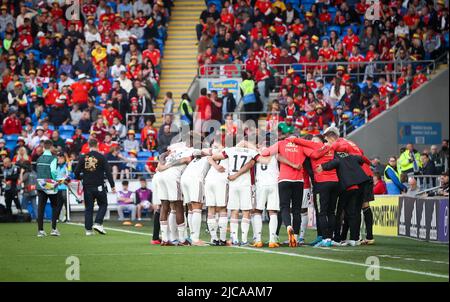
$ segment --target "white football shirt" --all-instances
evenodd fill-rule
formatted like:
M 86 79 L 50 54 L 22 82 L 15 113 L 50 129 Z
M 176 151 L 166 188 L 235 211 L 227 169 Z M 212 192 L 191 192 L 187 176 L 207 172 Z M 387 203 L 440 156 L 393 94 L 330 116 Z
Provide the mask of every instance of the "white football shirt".
M 228 174 L 233 175 L 238 172 L 241 168 L 254 159 L 255 161 L 259 157 L 259 153 L 254 150 L 246 148 L 234 147 L 229 148 L 225 148 L 223 151 L 223 155 L 229 160 L 229 165 Z M 249 170 L 235 180 L 229 183 L 230 185 L 237 186 L 251 186 L 253 183 L 252 171 Z
M 278 183 L 279 172 L 278 161 L 275 157 L 276 156 L 272 156 L 269 163 L 266 165 L 267 164 L 262 164 L 258 162 L 256 165 L 256 184 L 259 185 L 277 185 Z

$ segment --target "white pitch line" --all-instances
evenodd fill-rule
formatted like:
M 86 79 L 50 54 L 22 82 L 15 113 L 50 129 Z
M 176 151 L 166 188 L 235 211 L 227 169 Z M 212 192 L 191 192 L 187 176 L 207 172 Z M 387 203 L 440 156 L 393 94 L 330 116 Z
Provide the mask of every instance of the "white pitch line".
M 145 255 L 153 256 L 176 255 L 186 255 L 186 253 L 179 252 L 175 252 L 167 253 L 168 252 L 160 253 L 152 253 L 140 253 L 128 254 L 120 253 L 122 254 L 116 253 L 109 253 L 99 254 L 97 253 L 87 254 L 71 253 L 70 255 L 66 254 L 62 255 L 63 254 L 24 254 L 14 255 L 14 257 L 57 257 L 78 256 L 82 257 L 89 256 L 147 256 Z M 195 255 L 222 255 L 227 254 L 225 255 L 242 254 L 256 254 L 253 252 L 244 251 L 240 252 L 236 252 L 226 252 L 228 253 L 220 252 L 196 252 Z M 0 255 L 0 257 L 12 257 L 9 255 Z
M 275 251 L 258 249 L 258 250 L 252 248 L 244 247 L 235 247 L 242 249 L 255 250 L 260 252 L 272 254 L 276 254 L 302 258 L 329 262 L 343 264 L 358 266 L 367 267 L 373 267 L 367 264 L 349 261 L 333 259 L 321 257 L 307 255 L 292 253 Z M 437 274 L 435 273 L 418 271 L 398 268 L 386 266 L 379 266 L 380 269 L 395 271 L 420 275 L 430 276 L 440 278 L 448 279 L 450 277 L 447 275 Z
M 292 253 L 276 251 L 262 249 L 258 249 L 247 247 L 239 247 L 237 246 L 233 248 L 236 248 L 248 250 L 265 253 L 272 254 L 284 255 L 294 257 L 298 257 L 307 259 L 316 260 L 349 265 L 365 267 L 373 267 L 367 264 L 349 261 L 320 257 L 301 254 Z M 394 267 L 384 266 L 379 266 L 380 269 L 395 271 L 406 273 L 428 276 L 446 279 L 450 279 L 448 275 L 439 274 L 428 272 L 418 271 L 407 269 L 403 269 Z M 103 229 L 120 232 L 148 236 L 150 235 L 140 232 L 131 231 L 107 227 Z M 85 226 L 80 223 L 66 223 L 68 224 L 78 226 Z
M 150 236 L 151 234 L 141 232 L 126 230 L 115 228 L 108 227 L 104 227 L 105 230 L 108 230 L 120 232 L 134 234 L 146 236 Z M 79 226 L 84 226 L 84 224 L 78 223 L 67 222 L 66 224 L 70 225 Z
M 428 262 L 438 264 L 444 264 L 449 265 L 449 262 L 435 260 L 427 259 L 420 259 L 408 257 L 404 257 L 389 255 L 377 255 L 377 257 L 385 258 L 398 259 L 408 261 L 409 261 Z

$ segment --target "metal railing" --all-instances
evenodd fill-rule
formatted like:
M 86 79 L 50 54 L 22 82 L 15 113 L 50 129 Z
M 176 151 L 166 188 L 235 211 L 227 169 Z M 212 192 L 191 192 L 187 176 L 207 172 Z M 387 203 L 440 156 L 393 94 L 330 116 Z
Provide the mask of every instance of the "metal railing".
M 412 175 L 411 177 L 415 179 L 420 190 L 421 191 L 422 191 L 441 186 L 440 176 L 436 175 Z
M 401 73 L 403 68 L 411 64 L 414 66 L 422 66 L 429 71 L 436 69 L 436 64 L 442 61 L 447 55 L 446 53 L 436 60 L 412 60 L 408 58 L 404 60 L 386 61 L 358 62 L 323 62 L 305 63 L 283 64 L 270 64 L 268 68 L 276 71 L 274 75 L 277 78 L 283 78 L 288 74 L 288 70 L 293 69 L 296 74 L 302 76 L 306 79 L 307 73 L 312 73 L 315 78 L 319 77 L 324 78 L 333 78 L 336 74 L 336 70 L 338 66 L 343 66 L 348 74 L 359 82 L 362 82 L 369 73 L 366 73 L 366 67 L 371 66 L 375 67 L 373 72 L 369 72 L 371 76 L 382 76 L 391 77 L 391 80 L 396 82 L 398 77 Z M 198 68 L 198 78 L 225 78 L 240 77 L 240 71 L 246 70 L 246 64 L 206 64 Z M 391 66 L 390 71 L 385 71 L 383 67 L 387 65 Z

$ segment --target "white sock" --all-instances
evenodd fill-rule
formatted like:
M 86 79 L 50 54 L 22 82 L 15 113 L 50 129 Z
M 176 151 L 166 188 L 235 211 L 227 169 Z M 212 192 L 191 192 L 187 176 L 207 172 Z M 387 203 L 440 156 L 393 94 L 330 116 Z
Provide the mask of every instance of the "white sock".
M 177 226 L 179 241 L 180 242 L 182 243 L 185 242 L 185 238 L 184 236 L 186 229 L 186 225 L 187 224 L 183 223 L 178 225 Z
M 275 242 L 277 241 L 277 237 L 276 233 L 278 222 L 278 215 L 276 214 L 272 214 L 271 216 L 270 214 L 269 226 L 270 242 Z
M 241 223 L 242 238 L 241 239 L 244 243 L 248 241 L 248 234 L 250 226 L 250 220 L 246 218 L 242 218 Z
M 257 232 L 255 228 L 255 222 L 254 224 L 255 215 L 257 214 L 251 214 L 251 218 L 250 220 L 252 231 L 253 236 L 253 240 L 256 241 L 255 235 Z
M 239 241 L 238 234 L 238 227 L 239 229 L 238 219 L 233 219 L 233 217 L 230 221 L 230 237 L 232 241 L 233 242 L 237 242 Z
M 193 212 L 192 211 L 188 211 L 187 220 L 188 225 L 189 229 L 189 234 L 190 236 L 188 237 L 192 237 L 192 216 Z
M 188 228 L 189 226 L 189 224 L 187 228 L 186 226 L 185 231 L 184 239 L 185 238 L 190 238 L 189 228 Z M 188 220 L 187 218 L 186 211 L 184 214 L 185 222 L 185 224 L 188 224 Z
M 194 242 L 198 241 L 200 236 L 201 222 L 201 210 L 194 210 L 192 216 L 192 226 L 191 237 Z
M 252 221 L 253 229 L 253 235 L 255 242 L 260 242 L 262 241 L 261 237 L 262 229 L 262 216 L 259 214 L 255 214 L 253 217 L 253 223 Z
M 300 235 L 299 237 L 303 239 L 305 238 L 306 230 L 307 230 L 308 220 L 308 212 L 306 212 L 301 214 L 301 220 Z
M 227 229 L 228 221 L 228 217 L 226 216 L 220 216 L 218 222 L 219 232 L 220 240 L 222 241 L 226 241 Z
M 175 211 L 171 211 L 168 218 L 169 234 L 169 240 L 172 241 L 178 240 L 177 226 L 176 219 L 176 213 Z
M 169 239 L 169 229 L 168 222 L 166 221 L 160 221 L 161 237 L 163 242 L 167 242 Z
M 218 240 L 217 234 L 218 222 L 216 218 L 215 217 L 213 218 L 208 218 L 207 222 L 209 230 L 211 237 L 211 241 Z

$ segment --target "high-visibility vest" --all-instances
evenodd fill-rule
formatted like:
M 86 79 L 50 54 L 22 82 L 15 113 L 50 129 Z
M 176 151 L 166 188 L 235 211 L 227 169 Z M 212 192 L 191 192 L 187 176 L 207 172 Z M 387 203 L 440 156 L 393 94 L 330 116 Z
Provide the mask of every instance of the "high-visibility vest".
M 386 185 L 388 183 L 392 183 L 393 181 L 389 178 L 388 177 L 387 173 L 388 169 L 391 169 L 395 174 L 400 181 L 400 176 L 397 170 L 393 168 L 391 167 L 393 166 L 387 165 L 384 171 L 384 176 Z
M 254 92 L 255 84 L 256 83 L 252 80 L 244 80 L 240 85 L 241 90 L 242 88 L 243 94 L 244 96 L 255 93 Z
M 192 115 L 193 111 L 193 109 L 189 101 L 185 99 L 183 99 L 180 104 L 179 108 L 179 112 L 181 116 L 185 116 L 186 114 L 185 110 L 184 112 L 183 104 L 186 104 L 188 109 L 188 114 Z

